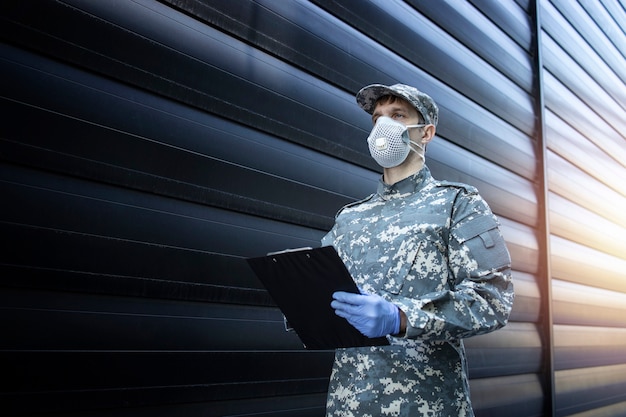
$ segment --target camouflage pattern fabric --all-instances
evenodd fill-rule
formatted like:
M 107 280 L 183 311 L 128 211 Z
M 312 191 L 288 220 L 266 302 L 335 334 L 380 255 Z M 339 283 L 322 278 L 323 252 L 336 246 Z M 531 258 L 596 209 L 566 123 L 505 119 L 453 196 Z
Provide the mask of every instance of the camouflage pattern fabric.
M 399 97 L 405 100 L 415 108 L 422 116 L 424 123 L 437 126 L 438 122 L 438 107 L 432 98 L 428 95 L 411 86 L 402 84 L 395 84 L 390 86 L 386 86 L 381 84 L 372 84 L 362 88 L 357 94 L 356 97 L 357 104 L 368 113 L 372 114 L 376 106 L 377 100 L 381 97 L 387 95 L 391 95 Z
M 425 165 L 420 172 L 392 186 L 380 182 L 377 193 L 363 200 L 344 207 L 338 214 L 334 228 L 322 239 L 322 244 L 334 246 L 358 285 L 366 291 L 378 294 L 401 308 L 407 315 L 409 323 L 405 337 L 389 337 L 390 346 L 343 348 L 336 351 L 327 400 L 327 417 L 388 416 L 468 417 L 473 415 L 470 401 L 466 359 L 462 338 L 487 333 L 504 326 L 507 322 L 514 298 L 510 272 L 510 257 L 499 229 L 499 223 L 475 188 L 462 184 L 434 180 Z

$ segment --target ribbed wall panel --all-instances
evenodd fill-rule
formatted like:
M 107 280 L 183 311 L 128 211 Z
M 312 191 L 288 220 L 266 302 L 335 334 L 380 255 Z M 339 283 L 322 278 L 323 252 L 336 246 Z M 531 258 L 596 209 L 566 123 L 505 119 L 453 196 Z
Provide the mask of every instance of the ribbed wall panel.
M 512 256 L 517 299 L 507 328 L 467 340 L 472 397 L 477 416 L 541 416 L 550 393 L 545 387 L 547 347 L 553 347 L 558 416 L 624 416 L 626 252 L 624 112 L 626 108 L 625 6 L 616 0 L 538 1 L 542 27 L 543 85 L 536 85 L 533 1 L 323 0 L 135 0 L 131 1 L 47 0 L 32 2 L 13 0 L 0 4 L 0 194 L 0 235 L 5 243 L 0 254 L 0 362 L 3 373 L 0 400 L 3 415 L 152 416 L 156 415 L 215 416 L 323 416 L 332 356 L 331 351 L 306 351 L 293 333 L 284 332 L 282 315 L 243 259 L 288 247 L 317 246 L 341 206 L 371 193 L 381 174 L 364 145 L 372 121 L 354 103 L 354 93 L 365 84 L 405 82 L 430 93 L 440 106 L 440 127 L 426 154 L 434 177 L 475 184 L 498 216 Z M 542 247 L 537 111 L 538 87 L 543 91 L 549 191 L 553 340 L 545 340 Z
M 626 303 L 626 210 L 626 188 L 623 180 L 626 166 L 625 125 L 626 98 L 624 33 L 618 22 L 623 22 L 626 10 L 616 1 L 593 2 L 583 0 L 578 2 L 560 1 L 541 1 L 546 112 L 546 140 L 548 148 L 549 201 L 550 217 L 554 333 L 555 407 L 557 416 L 626 416 L 624 369 L 626 365 L 626 324 L 624 307 Z

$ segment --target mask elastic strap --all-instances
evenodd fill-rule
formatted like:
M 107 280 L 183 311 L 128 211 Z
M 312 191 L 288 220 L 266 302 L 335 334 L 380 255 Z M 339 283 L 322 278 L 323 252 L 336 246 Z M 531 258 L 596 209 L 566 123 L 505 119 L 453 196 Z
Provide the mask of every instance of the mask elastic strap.
M 406 129 L 413 128 L 422 128 L 428 125 L 426 124 L 417 124 L 413 125 L 405 125 Z M 424 154 L 425 152 L 425 148 L 422 144 L 418 144 L 418 143 L 410 139 L 409 138 L 409 142 L 415 145 L 421 149 Z M 425 162 L 425 158 L 423 154 L 420 154 L 411 147 L 409 147 L 411 151 L 412 150 L 420 155 L 421 159 Z
M 409 146 L 410 151 L 412 151 L 418 154 L 418 155 L 425 163 L 425 157 L 424 152 L 425 154 L 425 147 L 420 144 L 414 141 L 410 140 L 410 142 L 418 147 L 422 150 L 422 153 L 420 153 L 413 148 L 414 147 Z

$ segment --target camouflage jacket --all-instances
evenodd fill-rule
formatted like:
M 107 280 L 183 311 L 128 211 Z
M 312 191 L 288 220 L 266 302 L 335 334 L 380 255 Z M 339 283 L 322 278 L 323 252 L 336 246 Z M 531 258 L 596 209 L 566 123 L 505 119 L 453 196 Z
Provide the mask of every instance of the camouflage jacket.
M 322 244 L 334 246 L 359 287 L 368 292 L 376 293 L 398 306 L 406 313 L 408 320 L 406 335 L 402 338 L 389 336 L 390 346 L 340 349 L 336 351 L 327 400 L 327 416 L 473 416 L 469 395 L 466 358 L 461 338 L 486 333 L 506 325 L 513 301 L 513 290 L 510 273 L 510 258 L 496 218 L 475 188 L 464 184 L 434 180 L 426 166 L 421 171 L 391 186 L 380 181 L 377 193 L 341 209 L 332 230 L 323 238 Z

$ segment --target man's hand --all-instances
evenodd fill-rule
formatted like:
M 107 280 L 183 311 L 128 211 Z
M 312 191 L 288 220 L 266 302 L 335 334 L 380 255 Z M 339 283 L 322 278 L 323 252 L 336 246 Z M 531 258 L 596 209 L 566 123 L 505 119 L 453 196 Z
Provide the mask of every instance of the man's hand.
M 371 294 L 356 294 L 345 292 L 336 292 L 332 295 L 334 299 L 331 303 L 331 307 L 335 309 L 335 313 L 339 316 L 344 318 L 359 331 L 366 336 L 371 337 L 381 337 L 390 334 L 398 334 L 400 329 L 400 313 L 398 307 L 377 295 Z

